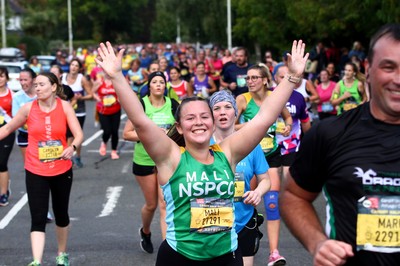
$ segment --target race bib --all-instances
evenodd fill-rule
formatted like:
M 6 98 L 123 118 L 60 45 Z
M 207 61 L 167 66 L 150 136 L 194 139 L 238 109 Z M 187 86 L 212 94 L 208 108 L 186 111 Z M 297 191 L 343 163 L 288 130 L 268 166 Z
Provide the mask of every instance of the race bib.
M 184 67 L 181 71 L 181 75 L 184 76 L 185 76 L 189 73 L 187 69 L 185 68 Z
M 274 148 L 274 137 L 268 134 L 261 140 L 260 144 L 262 149 L 264 153 L 268 153 L 270 151 Z
M 39 141 L 38 144 L 38 152 L 39 152 L 38 156 L 40 161 L 45 162 L 50 162 L 56 160 L 61 159 L 61 155 L 63 151 L 63 146 L 60 140 L 48 140 L 46 141 Z
M 242 172 L 235 172 L 235 189 L 234 198 L 234 202 L 239 202 L 243 201 L 243 197 L 245 190 L 245 180 L 244 173 Z
M 283 119 L 282 118 L 278 118 L 276 122 L 276 133 L 281 134 L 284 132 L 285 128 L 285 123 Z
M 191 210 L 190 233 L 197 233 L 212 234 L 224 231 L 231 231 L 234 221 L 233 207 L 233 203 L 231 199 L 205 198 L 199 199 L 191 199 Z
M 323 102 L 321 106 L 322 110 L 322 112 L 327 113 L 329 113 L 333 111 L 334 109 L 333 105 L 329 102 Z
M 383 196 L 371 195 L 361 198 L 358 202 L 357 229 L 356 241 L 357 245 L 357 250 L 365 250 L 377 252 L 388 253 L 400 252 L 400 197 L 396 196 Z
M 107 95 L 103 97 L 102 102 L 103 100 L 103 105 L 107 107 L 110 106 L 111 106 L 116 103 L 116 98 L 112 95 Z
M 245 79 L 247 75 L 237 75 L 237 77 L 236 82 L 238 87 L 245 87 L 246 85 L 246 81 Z
M 356 102 L 352 101 L 348 101 L 344 103 L 343 106 L 343 111 L 347 111 L 355 108 L 359 105 Z

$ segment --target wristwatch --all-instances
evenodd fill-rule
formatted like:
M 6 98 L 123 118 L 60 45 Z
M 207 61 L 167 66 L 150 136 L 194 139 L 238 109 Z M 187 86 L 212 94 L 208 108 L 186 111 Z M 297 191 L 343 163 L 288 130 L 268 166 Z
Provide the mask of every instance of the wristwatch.
M 289 75 L 287 75 L 287 78 L 289 82 L 296 84 L 301 83 L 299 82 L 303 79 L 301 77 L 297 77 Z

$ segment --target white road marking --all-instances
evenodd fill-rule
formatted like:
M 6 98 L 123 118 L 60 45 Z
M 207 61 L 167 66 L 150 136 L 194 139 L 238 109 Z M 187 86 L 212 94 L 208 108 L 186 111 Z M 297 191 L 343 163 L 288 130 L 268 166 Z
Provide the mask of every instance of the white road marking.
M 28 201 L 26 192 L 23 196 L 14 206 L 0 222 L 0 230 L 4 229 L 17 214 L 25 205 Z M 109 199 L 102 212 L 98 217 L 108 216 L 113 210 L 120 195 L 120 191 L 122 190 L 122 187 L 114 187 L 115 191 L 111 190 Z M 82 146 L 86 146 L 100 136 L 103 132 L 103 130 L 99 130 L 88 139 L 82 143 Z M 121 121 L 127 117 L 126 113 L 121 115 Z M 79 218 L 70 218 L 72 220 Z M 134 151 L 126 151 L 132 153 Z M 107 193 L 108 193 L 110 188 L 108 188 Z M 124 152 L 125 154 L 125 151 L 121 151 Z
M 130 161 L 126 163 L 123 167 L 121 171 L 122 174 L 124 174 L 128 173 L 128 171 L 131 165 L 132 165 L 131 161 Z
M 113 211 L 116 206 L 117 203 L 121 193 L 123 187 L 121 186 L 118 186 L 114 187 L 108 187 L 107 190 L 106 195 L 107 201 L 104 205 L 103 209 L 100 215 L 96 216 L 98 217 L 102 217 L 109 216 Z
M 23 207 L 27 202 L 28 200 L 26 192 L 23 196 L 14 206 L 0 222 L 0 230 L 5 228 L 16 215 Z

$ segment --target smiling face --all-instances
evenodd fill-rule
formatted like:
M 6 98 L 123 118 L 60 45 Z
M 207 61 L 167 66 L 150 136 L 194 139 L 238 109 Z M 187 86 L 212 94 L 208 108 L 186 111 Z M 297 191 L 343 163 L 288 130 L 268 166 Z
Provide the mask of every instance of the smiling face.
M 196 100 L 184 103 L 179 109 L 180 115 L 179 121 L 177 121 L 177 128 L 178 132 L 184 136 L 187 145 L 194 144 L 206 144 L 208 145 L 212 135 L 214 127 L 213 119 L 212 114 L 208 105 L 206 101 L 202 100 Z
M 20 75 L 19 79 L 22 89 L 26 92 L 30 91 L 33 87 L 33 84 L 34 80 L 31 75 L 28 71 L 23 71 L 19 73 L 21 74 Z
M 371 62 L 366 62 L 367 80 L 370 86 L 371 92 L 371 111 L 375 118 L 384 121 L 400 124 L 400 42 L 389 37 L 383 37 L 377 41 L 374 48 L 374 54 Z

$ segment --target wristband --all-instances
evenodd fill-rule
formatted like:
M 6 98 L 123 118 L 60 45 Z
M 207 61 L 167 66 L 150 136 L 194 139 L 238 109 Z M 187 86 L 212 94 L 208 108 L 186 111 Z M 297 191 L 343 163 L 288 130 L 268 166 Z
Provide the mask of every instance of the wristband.
M 73 150 L 76 151 L 77 147 L 76 146 L 72 144 L 71 147 L 73 147 Z
M 302 78 L 303 77 L 296 77 L 288 74 L 287 77 L 286 75 L 288 81 L 292 83 L 297 84 L 301 82 Z

